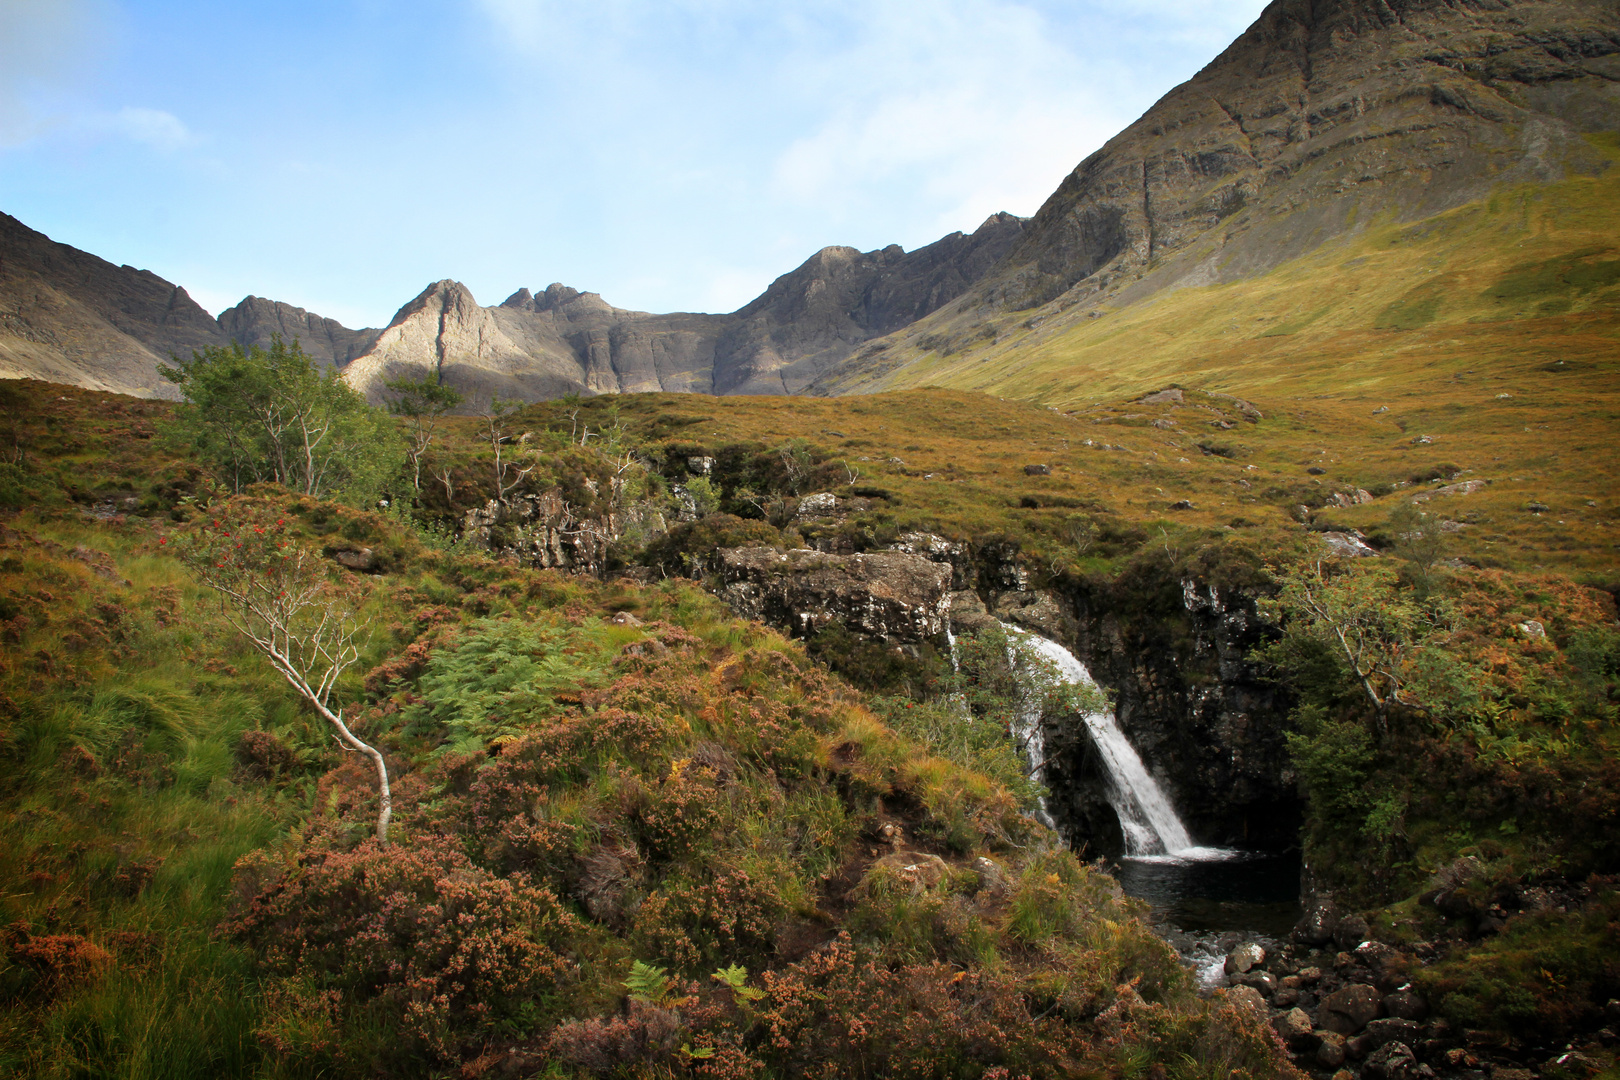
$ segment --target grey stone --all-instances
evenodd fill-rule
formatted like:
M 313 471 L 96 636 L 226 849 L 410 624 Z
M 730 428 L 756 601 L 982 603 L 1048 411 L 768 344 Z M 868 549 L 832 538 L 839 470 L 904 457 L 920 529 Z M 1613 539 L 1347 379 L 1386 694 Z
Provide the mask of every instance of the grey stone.
M 1244 943 L 1231 950 L 1225 960 L 1224 969 L 1228 975 L 1246 973 L 1266 960 L 1266 950 L 1257 943 Z
M 1361 915 L 1349 914 L 1340 919 L 1334 931 L 1333 940 L 1341 950 L 1351 951 L 1368 939 L 1370 931 L 1368 923 Z
M 1357 984 L 1346 987 L 1323 998 L 1319 1010 L 1318 1021 L 1322 1027 L 1349 1036 L 1357 1033 L 1378 1016 L 1383 1004 L 1377 990 L 1371 986 Z
M 1045 464 L 1032 464 L 1024 466 L 1024 471 L 1026 475 L 1035 476 L 1044 476 L 1051 475 L 1051 468 Z
M 1408 1080 L 1417 1065 L 1415 1054 L 1404 1042 L 1394 1041 L 1383 1046 L 1366 1059 L 1362 1069 L 1363 1080 Z
M 1420 1022 L 1427 1018 L 1429 1009 L 1426 999 L 1417 993 L 1407 990 L 1397 990 L 1386 995 L 1383 1000 L 1384 1009 L 1389 1016 L 1400 1019 Z
M 1313 1034 L 1313 1027 L 1310 1016 L 1302 1009 L 1295 1008 L 1279 1015 L 1273 1019 L 1273 1026 L 1278 1035 L 1285 1043 L 1297 1049 L 1311 1042 Z
M 1347 1048 L 1351 1057 L 1358 1059 L 1366 1057 L 1391 1042 L 1400 1041 L 1412 1046 L 1418 1039 L 1422 1029 L 1411 1020 L 1384 1018 L 1370 1021 L 1363 1032 L 1349 1040 Z
M 1257 1018 L 1263 1020 L 1269 1017 L 1269 1011 L 1261 994 L 1250 986 L 1235 986 L 1224 991 L 1227 1000 L 1235 1007 Z
M 1316 1053 L 1316 1060 L 1322 1067 L 1336 1069 L 1343 1065 L 1346 1060 L 1346 1037 L 1338 1032 L 1323 1029 L 1313 1032 L 1319 1040 Z

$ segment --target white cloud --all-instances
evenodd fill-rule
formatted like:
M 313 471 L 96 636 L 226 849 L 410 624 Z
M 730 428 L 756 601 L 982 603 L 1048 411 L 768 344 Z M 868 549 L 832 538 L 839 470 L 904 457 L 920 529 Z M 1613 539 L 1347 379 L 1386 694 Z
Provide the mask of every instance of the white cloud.
M 179 118 L 167 111 L 142 107 L 126 107 L 106 118 L 105 125 L 108 130 L 132 141 L 163 151 L 173 151 L 196 142 L 196 137 Z

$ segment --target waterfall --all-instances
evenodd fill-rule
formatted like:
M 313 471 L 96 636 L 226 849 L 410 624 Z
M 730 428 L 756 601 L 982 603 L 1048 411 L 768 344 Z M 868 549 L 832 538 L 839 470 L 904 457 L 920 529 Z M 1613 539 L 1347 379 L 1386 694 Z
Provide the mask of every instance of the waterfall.
M 1111 711 L 1088 712 L 1083 719 L 1110 775 L 1110 799 L 1124 833 L 1128 856 L 1169 856 L 1182 859 L 1221 857 L 1227 853 L 1196 846 L 1168 799 L 1125 736 Z M 1097 685 L 1083 664 L 1062 645 L 1020 628 L 1003 624 L 1011 643 L 1025 647 L 1051 662 L 1065 682 L 1094 690 Z M 1038 766 L 1044 759 L 1044 738 L 1040 728 L 1039 704 L 1034 700 L 1021 715 L 1021 731 L 1014 733 L 1028 747 L 1031 763 Z

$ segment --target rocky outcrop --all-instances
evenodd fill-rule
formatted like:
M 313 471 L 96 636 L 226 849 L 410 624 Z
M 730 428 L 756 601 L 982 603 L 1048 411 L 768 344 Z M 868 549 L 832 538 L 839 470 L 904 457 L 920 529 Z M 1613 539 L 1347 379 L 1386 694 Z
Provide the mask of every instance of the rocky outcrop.
M 341 368 L 370 348 L 382 332 L 373 328 L 351 330 L 336 321 L 286 303 L 250 296 L 219 314 L 218 321 L 221 330 L 227 338 L 248 347 L 268 347 L 277 335 L 288 343 L 297 342 L 304 352 L 323 366 Z
M 911 645 L 944 634 L 948 612 L 950 569 L 926 558 L 898 553 L 832 555 L 807 549 L 787 551 L 755 547 L 721 549 L 719 555 L 720 595 L 739 616 L 765 622 L 798 637 L 809 637 L 837 619 L 854 633 L 891 644 Z

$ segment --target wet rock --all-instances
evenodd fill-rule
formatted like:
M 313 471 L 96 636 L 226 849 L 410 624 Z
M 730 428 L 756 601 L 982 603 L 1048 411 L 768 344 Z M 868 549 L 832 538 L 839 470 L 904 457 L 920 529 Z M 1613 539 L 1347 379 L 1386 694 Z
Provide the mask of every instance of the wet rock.
M 1323 1067 L 1336 1069 L 1343 1065 L 1347 1057 L 1345 1036 L 1337 1032 L 1321 1029 L 1313 1033 L 1319 1040 L 1316 1053 L 1316 1062 Z
M 1385 996 L 1383 1000 L 1384 1009 L 1387 1015 L 1399 1019 L 1420 1022 L 1427 1018 L 1429 1011 L 1428 1003 L 1421 995 L 1405 990 L 1397 990 Z
M 1536 1074 L 1532 1071 L 1524 1068 L 1496 1065 L 1492 1065 L 1490 1069 L 1491 1080 L 1537 1080 Z
M 1365 1061 L 1362 1071 L 1363 1080 L 1411 1080 L 1418 1066 L 1414 1052 L 1404 1043 L 1396 1041 L 1382 1047 Z
M 1321 1003 L 1318 1020 L 1322 1027 L 1349 1036 L 1358 1033 L 1372 1020 L 1377 1018 L 1382 1008 L 1381 998 L 1375 987 L 1357 984 L 1347 987 L 1327 996 Z
M 921 557 L 891 553 L 875 553 L 838 556 L 803 549 L 783 552 L 768 548 L 720 549 L 721 596 L 740 617 L 761 620 L 794 636 L 808 636 L 838 618 L 853 632 L 890 642 L 913 643 L 945 632 L 950 567 Z
M 1276 1017 L 1273 1021 L 1273 1028 L 1281 1039 L 1291 1047 L 1297 1049 L 1309 1046 L 1313 1040 L 1313 1027 L 1310 1016 L 1302 1009 L 1294 1008 Z
M 1408 1020 L 1385 1018 L 1370 1021 L 1363 1032 L 1348 1041 L 1346 1050 L 1353 1059 L 1365 1058 L 1392 1042 L 1399 1041 L 1410 1046 L 1416 1042 L 1421 1032 L 1418 1023 Z
M 1400 955 L 1398 951 L 1384 943 L 1372 940 L 1365 940 L 1355 947 L 1353 954 L 1357 962 L 1374 971 L 1381 971 L 1393 960 Z
M 1262 970 L 1254 970 L 1235 980 L 1243 985 L 1249 986 L 1261 992 L 1264 997 L 1271 998 L 1278 988 L 1278 980 L 1272 973 Z
M 1254 943 L 1246 943 L 1234 948 L 1227 956 L 1224 969 L 1228 975 L 1247 973 L 1265 961 L 1267 951 L 1261 946 Z
M 1333 934 L 1338 922 L 1338 911 L 1333 901 L 1326 897 L 1317 897 L 1310 902 L 1301 921 L 1294 928 L 1292 934 L 1293 940 L 1298 943 L 1315 946 L 1323 945 L 1333 940 Z M 1317 978 L 1321 977 L 1318 970 Z
M 1357 914 L 1349 914 L 1339 920 L 1333 934 L 1333 940 L 1341 950 L 1351 951 L 1369 939 L 1370 929 L 1366 919 Z
M 1302 1002 L 1302 993 L 1296 988 L 1280 987 L 1271 995 L 1271 1003 L 1274 1008 L 1285 1009 L 1297 1006 Z
M 1588 1077 L 1600 1071 L 1603 1067 L 1598 1061 L 1577 1051 L 1569 1051 L 1553 1057 L 1547 1064 L 1549 1067 L 1562 1069 L 1578 1077 Z
M 1321 982 L 1323 976 L 1320 968 L 1313 966 L 1301 968 L 1295 977 L 1299 980 L 1300 987 L 1305 988 L 1315 986 Z

